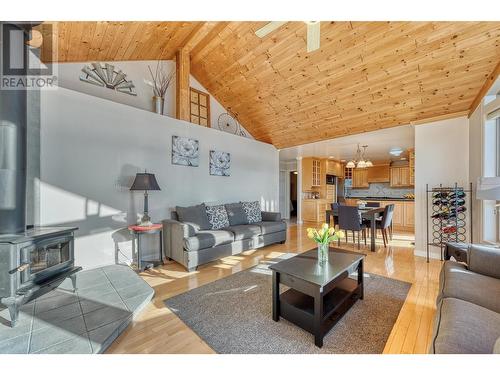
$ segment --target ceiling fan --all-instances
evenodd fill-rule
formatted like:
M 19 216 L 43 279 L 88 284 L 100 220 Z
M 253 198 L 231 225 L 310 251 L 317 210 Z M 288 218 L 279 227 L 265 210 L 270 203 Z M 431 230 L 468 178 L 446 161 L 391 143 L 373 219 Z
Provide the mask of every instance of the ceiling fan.
M 307 26 L 307 52 L 311 52 L 317 50 L 320 46 L 320 21 L 306 21 L 305 23 Z M 261 28 L 256 31 L 255 33 L 258 37 L 262 38 L 274 31 L 283 25 L 288 22 L 278 21 L 273 21 L 268 23 Z

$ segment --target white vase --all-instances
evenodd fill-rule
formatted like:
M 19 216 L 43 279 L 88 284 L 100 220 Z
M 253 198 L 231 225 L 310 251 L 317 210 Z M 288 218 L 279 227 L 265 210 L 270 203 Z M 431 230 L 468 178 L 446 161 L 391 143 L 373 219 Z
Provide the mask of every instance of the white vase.
M 159 114 L 161 115 L 163 114 L 164 106 L 164 99 L 163 97 L 153 96 L 153 108 L 154 112 Z

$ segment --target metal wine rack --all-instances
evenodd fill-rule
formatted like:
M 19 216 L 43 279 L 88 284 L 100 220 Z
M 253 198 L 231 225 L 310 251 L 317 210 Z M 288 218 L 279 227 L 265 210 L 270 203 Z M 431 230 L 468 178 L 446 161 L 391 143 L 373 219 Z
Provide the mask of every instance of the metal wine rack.
M 472 200 L 471 196 L 472 190 L 472 183 L 467 190 L 461 187 L 456 184 L 452 187 L 443 187 L 441 184 L 437 187 L 429 189 L 429 185 L 426 185 L 427 231 L 427 262 L 429 262 L 429 250 L 430 246 L 439 247 L 441 260 L 443 260 L 444 249 L 447 242 L 460 242 L 458 243 L 472 242 L 472 230 L 468 235 L 467 230 L 467 223 L 471 223 L 472 211 Z

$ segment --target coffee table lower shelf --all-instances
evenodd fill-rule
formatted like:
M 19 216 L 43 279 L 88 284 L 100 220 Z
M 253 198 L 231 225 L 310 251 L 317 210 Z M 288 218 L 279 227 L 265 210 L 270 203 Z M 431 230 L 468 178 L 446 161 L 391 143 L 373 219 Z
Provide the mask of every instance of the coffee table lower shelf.
M 335 288 L 323 297 L 322 328 L 322 335 L 326 335 L 331 328 L 335 325 L 356 301 L 361 297 L 362 287 L 357 280 L 346 278 L 336 285 Z M 314 324 L 314 298 L 310 296 L 293 289 L 289 289 L 280 295 L 280 316 L 309 332 L 315 335 Z

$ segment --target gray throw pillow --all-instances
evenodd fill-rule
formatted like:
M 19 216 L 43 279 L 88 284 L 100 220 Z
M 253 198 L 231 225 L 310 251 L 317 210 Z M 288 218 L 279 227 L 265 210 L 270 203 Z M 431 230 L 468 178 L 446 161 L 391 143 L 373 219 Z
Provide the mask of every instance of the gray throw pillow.
M 184 207 L 176 206 L 176 211 L 180 222 L 188 223 L 194 226 L 198 230 L 205 230 L 210 229 L 210 225 L 205 208 L 205 204 L 201 204 L 196 206 Z
M 229 221 L 227 213 L 224 205 L 218 205 L 214 206 L 206 206 L 206 212 L 211 229 L 215 230 L 227 227 L 229 226 Z
M 260 222 L 262 221 L 262 217 L 260 204 L 257 200 L 252 202 L 242 202 L 243 208 L 246 214 L 248 223 L 253 223 Z
M 225 204 L 225 208 L 229 219 L 229 222 L 231 226 L 248 224 L 248 221 L 247 216 L 242 203 L 233 203 L 229 204 Z

